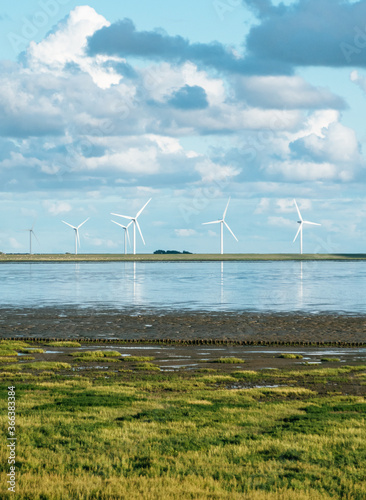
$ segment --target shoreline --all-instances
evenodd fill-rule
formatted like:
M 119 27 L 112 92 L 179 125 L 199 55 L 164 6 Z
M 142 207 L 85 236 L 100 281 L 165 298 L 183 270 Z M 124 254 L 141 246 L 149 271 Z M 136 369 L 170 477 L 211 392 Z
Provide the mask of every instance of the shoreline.
M 175 312 L 162 310 L 139 312 L 132 310 L 122 312 L 114 309 L 107 310 L 84 309 L 68 306 L 38 308 L 0 308 L 0 338 L 25 338 L 29 340 L 72 339 L 107 342 L 122 341 L 139 342 L 204 344 L 211 343 L 234 343 L 248 345 L 289 345 L 344 345 L 356 346 L 366 345 L 366 315 L 283 313 L 227 312 Z
M 99 263 L 106 262 L 222 262 L 239 261 L 250 262 L 291 261 L 316 261 L 349 262 L 366 261 L 366 254 L 304 254 L 291 253 L 287 254 L 182 254 L 118 254 L 31 254 L 0 254 L 0 264 L 13 263 L 40 263 L 95 262 Z

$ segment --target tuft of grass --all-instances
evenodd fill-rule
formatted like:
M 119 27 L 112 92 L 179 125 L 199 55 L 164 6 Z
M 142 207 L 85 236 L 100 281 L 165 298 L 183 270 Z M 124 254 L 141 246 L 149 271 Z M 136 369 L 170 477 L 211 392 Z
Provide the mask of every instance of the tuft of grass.
M 340 359 L 338 358 L 333 358 L 325 357 L 320 359 L 322 360 L 320 361 L 325 362 L 340 362 Z
M 13 359 L 15 358 L 11 356 L 7 357 L 9 356 L 0 356 L 0 363 L 12 363 L 17 360 Z
M 134 369 L 138 370 L 155 371 L 160 371 L 160 368 L 154 364 L 152 363 L 146 362 L 142 362 L 144 363 L 139 363 L 134 366 Z
M 300 354 L 289 353 L 286 353 L 279 355 L 278 358 L 291 359 L 303 359 L 303 356 Z
M 17 371 L 25 369 L 36 370 L 66 370 L 71 369 L 71 365 L 67 363 L 59 362 L 38 361 L 40 362 L 19 364 L 15 365 L 10 365 L 5 368 L 8 370 L 13 370 Z
M 32 356 L 22 356 L 18 358 L 19 361 L 23 361 L 27 360 L 28 361 L 36 359 Z
M 79 358 L 90 358 L 87 360 L 100 360 L 101 358 L 112 357 L 120 357 L 121 355 L 120 353 L 116 351 L 106 350 L 102 351 L 100 350 L 96 350 L 94 351 L 90 351 L 78 352 L 70 353 L 70 355 Z
M 47 344 L 48 346 L 57 347 L 81 347 L 81 345 L 79 342 L 73 341 L 53 341 L 55 342 L 50 342 Z
M 129 357 L 124 357 L 123 356 L 122 361 L 129 362 L 149 362 L 155 359 L 154 357 L 140 356 L 127 356 Z
M 241 364 L 246 362 L 244 360 L 240 358 L 228 357 L 222 357 L 208 362 L 214 363 L 233 364 Z

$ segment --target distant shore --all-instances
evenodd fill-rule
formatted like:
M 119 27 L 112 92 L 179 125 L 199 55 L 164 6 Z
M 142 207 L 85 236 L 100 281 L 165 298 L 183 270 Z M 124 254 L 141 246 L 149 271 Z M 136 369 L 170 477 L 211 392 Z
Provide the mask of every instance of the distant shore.
M 204 343 L 209 342 L 262 343 L 307 343 L 321 345 L 331 344 L 366 345 L 366 316 L 353 316 L 331 314 L 265 313 L 244 312 L 230 313 L 151 311 L 145 312 L 109 310 L 80 309 L 70 306 L 37 308 L 0 308 L 0 338 L 69 339 L 89 339 L 103 341 L 120 340 L 124 341 L 173 342 Z
M 75 254 L 65 254 L 0 254 L 0 263 L 31 262 L 137 262 L 182 262 L 227 261 L 344 261 L 362 261 L 366 260 L 366 254 L 265 254 L 166 254 L 104 254 Z

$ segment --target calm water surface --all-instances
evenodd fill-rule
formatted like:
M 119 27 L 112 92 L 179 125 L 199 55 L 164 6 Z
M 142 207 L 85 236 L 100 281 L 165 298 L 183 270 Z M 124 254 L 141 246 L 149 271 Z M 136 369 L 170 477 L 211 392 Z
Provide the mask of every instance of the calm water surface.
M 310 313 L 327 312 L 339 312 L 351 314 L 366 314 L 366 262 L 181 262 L 148 263 L 138 262 L 134 263 L 21 263 L 0 265 L 0 306 L 13 307 L 76 306 L 104 309 L 111 308 L 123 310 L 184 309 L 188 310 L 293 312 L 302 311 Z

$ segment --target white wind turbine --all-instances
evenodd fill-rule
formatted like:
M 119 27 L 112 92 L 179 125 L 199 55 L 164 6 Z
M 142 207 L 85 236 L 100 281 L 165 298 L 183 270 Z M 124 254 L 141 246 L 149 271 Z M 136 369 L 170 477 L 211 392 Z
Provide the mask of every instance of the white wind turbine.
M 78 251 L 78 242 L 80 247 L 80 245 L 79 230 L 82 225 L 86 223 L 89 219 L 88 217 L 87 219 L 78 226 L 76 227 L 64 221 L 61 221 L 65 224 L 74 229 L 75 233 L 75 255 L 77 255 Z
M 300 234 L 300 254 L 304 253 L 303 252 L 303 228 L 304 224 L 315 225 L 320 226 L 321 224 L 308 221 L 304 221 L 302 217 L 299 209 L 295 199 L 294 198 L 294 201 L 300 220 L 296 223 L 300 224 L 299 228 L 293 241 L 293 243 L 295 242 L 299 234 Z
M 144 245 L 145 245 L 145 242 L 137 219 L 141 214 L 152 198 L 150 198 L 147 202 L 137 213 L 135 217 L 127 216 L 119 214 L 113 213 L 110 214 L 112 215 L 128 219 L 131 221 L 130 224 L 133 223 L 133 254 L 136 254 L 136 225 L 137 227 L 139 232 Z
M 127 226 L 125 226 L 113 220 L 110 221 L 121 227 L 124 229 L 124 254 L 127 254 L 126 237 L 128 240 L 129 245 L 131 245 L 128 231 L 128 227 L 132 224 L 132 221 L 129 222 Z
M 223 229 L 224 225 L 225 225 L 237 242 L 238 240 L 237 238 L 226 222 L 225 219 L 227 211 L 230 201 L 230 196 L 224 212 L 223 215 L 222 219 L 205 223 L 203 223 L 203 225 L 220 223 L 221 235 L 221 254 L 223 254 Z
M 38 243 L 39 243 L 38 239 L 35 234 L 33 229 L 35 224 L 34 222 L 31 228 L 26 230 L 27 231 L 29 231 L 29 243 L 30 247 L 29 254 L 32 255 L 32 235 L 34 236 Z

